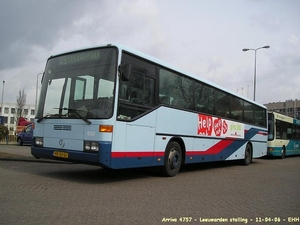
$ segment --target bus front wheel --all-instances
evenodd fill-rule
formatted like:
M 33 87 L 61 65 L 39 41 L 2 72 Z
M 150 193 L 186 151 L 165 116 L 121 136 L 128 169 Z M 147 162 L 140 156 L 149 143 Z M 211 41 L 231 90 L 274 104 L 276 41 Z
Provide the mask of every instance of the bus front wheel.
M 165 176 L 172 177 L 176 175 L 179 171 L 181 167 L 182 159 L 182 153 L 180 145 L 177 142 L 173 141 L 172 140 L 167 146 L 165 154 L 164 165 L 162 169 L 163 175 Z

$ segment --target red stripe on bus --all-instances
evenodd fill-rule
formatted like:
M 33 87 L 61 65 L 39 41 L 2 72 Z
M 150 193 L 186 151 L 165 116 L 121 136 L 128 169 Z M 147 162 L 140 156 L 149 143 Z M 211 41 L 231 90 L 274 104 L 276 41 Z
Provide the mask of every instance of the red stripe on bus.
M 156 157 L 160 157 L 164 156 L 164 152 L 111 152 L 111 157 L 114 158 L 132 157 L 151 157 L 155 156 Z
M 202 155 L 217 154 L 219 153 L 228 146 L 235 140 L 231 139 L 226 139 L 219 142 L 210 148 L 205 151 L 187 151 L 186 155 Z M 111 157 L 114 158 L 134 157 L 162 157 L 164 156 L 164 152 L 111 152 Z
M 219 142 L 205 151 L 188 151 L 186 155 L 190 156 L 191 155 L 208 155 L 217 154 L 219 153 L 232 143 L 235 140 L 231 139 L 226 139 Z
M 258 132 L 258 134 L 265 136 L 269 135 L 268 134 L 267 132 Z
M 267 136 L 268 134 L 268 132 L 260 131 L 258 131 L 257 134 L 260 135 Z M 249 130 L 244 130 L 245 135 Z

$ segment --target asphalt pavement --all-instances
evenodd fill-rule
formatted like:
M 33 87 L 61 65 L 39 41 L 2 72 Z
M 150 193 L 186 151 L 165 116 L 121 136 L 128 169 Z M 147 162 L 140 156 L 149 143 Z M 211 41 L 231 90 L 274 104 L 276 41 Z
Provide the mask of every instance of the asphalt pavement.
M 218 163 L 196 164 L 183 167 L 179 174 L 171 178 L 162 177 L 151 168 L 123 170 L 107 170 L 100 167 L 81 164 L 67 163 L 59 161 L 36 159 L 30 154 L 31 146 L 17 146 L 17 144 L 0 144 L 0 203 L 0 225 L 28 224 L 32 225 L 73 224 L 102 224 L 125 225 L 145 224 L 145 225 L 173 223 L 198 224 L 265 224 L 272 225 L 299 224 L 300 194 L 299 190 L 300 176 L 299 156 L 282 159 L 256 159 L 250 166 L 241 166 L 235 163 Z
M 4 143 L 0 143 L 0 159 L 12 160 L 23 161 L 31 161 L 48 162 L 52 160 L 44 159 L 36 159 L 31 153 L 31 147 L 30 145 L 18 146 L 17 143 L 10 143 L 8 144 Z M 11 147 L 14 146 L 13 148 Z
M 0 144 L 0 153 L 10 154 L 29 157 L 35 158 L 31 155 L 31 148 L 28 144 L 28 146 L 18 146 L 18 148 L 14 148 L 14 149 L 8 147 L 8 146 L 13 145 L 18 145 L 15 143 L 11 143 L 7 144 Z

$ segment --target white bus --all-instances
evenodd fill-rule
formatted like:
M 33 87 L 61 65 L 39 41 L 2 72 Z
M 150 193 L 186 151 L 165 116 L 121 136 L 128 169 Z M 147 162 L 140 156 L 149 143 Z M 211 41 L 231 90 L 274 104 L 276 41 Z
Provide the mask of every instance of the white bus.
M 284 115 L 274 112 L 269 112 L 268 119 L 268 148 L 267 155 L 275 157 L 285 158 L 285 156 L 298 155 L 300 154 L 300 120 Z
M 192 74 L 176 68 L 147 55 L 120 45 L 107 45 L 64 53 L 52 56 L 48 59 L 44 73 L 38 107 L 36 113 L 34 135 L 32 146 L 32 155 L 38 158 L 46 158 L 98 165 L 102 167 L 115 169 L 145 167 L 160 167 L 166 176 L 175 176 L 183 164 L 231 160 L 240 160 L 248 166 L 252 159 L 264 156 L 267 152 L 267 110 L 264 106 L 245 98 Z

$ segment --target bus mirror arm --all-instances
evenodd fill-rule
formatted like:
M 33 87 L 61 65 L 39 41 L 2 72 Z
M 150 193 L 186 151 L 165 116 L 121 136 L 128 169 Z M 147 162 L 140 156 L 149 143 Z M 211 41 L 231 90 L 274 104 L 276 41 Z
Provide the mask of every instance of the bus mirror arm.
M 120 77 L 122 81 L 128 81 L 130 79 L 131 71 L 131 64 L 127 64 L 125 63 L 123 61 L 119 67 Z

